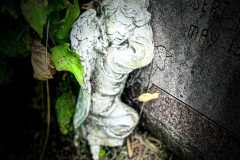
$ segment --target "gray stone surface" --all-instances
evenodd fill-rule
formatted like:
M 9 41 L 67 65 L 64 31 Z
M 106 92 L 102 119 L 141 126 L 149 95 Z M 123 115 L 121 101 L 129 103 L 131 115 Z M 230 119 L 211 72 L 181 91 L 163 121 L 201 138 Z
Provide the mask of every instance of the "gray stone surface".
M 152 15 L 152 23 L 155 45 L 155 55 L 153 63 L 149 66 L 139 71 L 135 71 L 130 77 L 127 83 L 125 93 L 123 97 L 127 102 L 140 108 L 142 104 L 131 100 L 144 92 L 159 92 L 160 96 L 158 100 L 145 103 L 143 111 L 143 116 L 142 120 L 146 121 L 146 125 L 153 134 L 164 139 L 169 148 L 184 159 L 193 160 L 200 160 L 204 159 L 209 160 L 238 160 L 240 156 L 240 48 L 240 0 L 176 0 L 172 1 L 166 0 L 150 0 L 150 4 L 149 11 Z
M 168 52 L 163 64 L 159 63 L 162 56 L 158 51 L 155 58 L 152 78 L 152 82 L 159 87 L 183 102 L 187 104 L 237 135 L 239 135 L 240 129 L 240 1 L 236 0 L 177 0 L 173 1 L 165 0 L 152 0 L 150 10 L 153 16 L 152 23 L 156 50 L 160 47 L 165 48 Z

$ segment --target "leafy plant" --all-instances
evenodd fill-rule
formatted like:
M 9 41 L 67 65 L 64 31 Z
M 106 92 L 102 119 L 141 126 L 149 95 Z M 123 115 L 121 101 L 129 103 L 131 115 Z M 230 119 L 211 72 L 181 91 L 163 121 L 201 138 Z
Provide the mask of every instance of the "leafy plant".
M 34 59 L 33 67 L 35 75 L 50 75 L 43 78 L 38 76 L 38 79 L 43 80 L 47 80 L 54 77 L 52 74 L 44 73 L 39 74 L 38 71 L 44 72 L 47 64 L 53 61 L 57 71 L 68 71 L 72 73 L 81 87 L 84 87 L 83 82 L 83 68 L 80 62 L 79 56 L 77 54 L 70 50 L 69 37 L 72 26 L 80 14 L 79 0 L 25 0 L 21 1 L 9 0 L 0 3 L 0 11 L 3 13 L 0 15 L 0 19 L 3 23 L 0 27 L 0 32 L 1 36 L 0 43 L 0 51 L 1 61 L 5 62 L 0 64 L 3 69 L 0 73 L 0 84 L 7 83 L 11 76 L 12 72 L 7 63 L 10 58 L 19 57 L 17 56 L 25 57 L 29 56 L 30 50 L 32 55 L 32 63 Z M 56 107 L 57 119 L 62 133 L 66 134 L 70 131 L 71 117 L 74 113 L 75 101 L 73 93 L 70 89 L 56 98 Z M 35 42 L 38 41 L 41 48 L 36 47 Z M 59 74 L 62 76 L 67 74 Z M 49 73 L 49 69 L 46 69 Z
M 56 41 L 59 42 L 63 42 L 67 41 L 67 40 L 69 37 L 69 32 L 72 27 L 73 24 L 78 16 L 79 16 L 80 12 L 78 1 L 79 0 L 74 0 L 73 6 L 72 4 L 70 7 L 68 7 L 65 18 L 60 21 L 58 25 L 59 27 L 57 31 L 54 36 Z
M 29 0 L 25 1 L 22 1 L 21 6 L 22 13 L 26 20 L 29 24 L 38 34 L 42 39 L 43 33 L 43 27 L 45 24 L 47 20 L 47 15 L 52 11 L 49 11 L 48 5 L 48 1 L 46 0 L 36 1 L 38 0 Z
M 60 129 L 61 133 L 65 135 L 69 133 L 69 132 L 73 130 L 72 124 L 71 122 L 73 114 L 75 110 L 75 106 L 76 100 L 75 96 L 71 93 L 70 92 L 66 92 L 59 96 L 56 102 L 55 108 L 56 110 L 57 115 L 57 119 Z
M 80 59 L 78 55 L 72 51 L 71 51 L 69 47 L 71 45 L 67 43 L 63 43 L 51 49 L 52 53 L 52 59 L 55 65 L 57 70 L 60 71 L 69 71 L 74 74 L 76 78 L 80 85 L 80 86 L 84 87 L 83 80 L 83 67 L 80 63 Z
M 106 153 L 106 150 L 102 148 L 100 148 L 99 157 L 100 159 L 105 157 Z
M 70 50 L 69 45 L 69 35 L 73 24 L 80 13 L 80 10 L 78 0 L 73 0 L 72 5 L 71 2 L 66 0 L 44 0 L 40 1 L 32 0 L 28 0 L 21 3 L 21 10 L 24 17 L 27 22 L 30 26 L 37 34 L 40 39 L 42 39 L 42 42 L 48 42 L 48 37 L 51 36 L 51 44 L 46 44 L 52 54 L 51 59 L 55 65 L 57 71 L 69 71 L 73 73 L 80 85 L 83 86 L 83 68 L 80 62 L 78 55 Z M 66 134 L 68 133 L 66 127 L 70 120 L 69 118 L 73 113 L 72 107 L 75 105 L 73 101 L 70 102 L 65 99 L 70 95 L 66 93 L 57 98 L 56 103 L 57 119 L 62 133 Z M 44 55 L 42 57 L 38 56 L 38 62 L 42 61 L 42 62 L 46 61 Z M 63 18 L 62 15 L 65 11 L 65 15 Z M 46 80 L 45 77 L 41 79 Z M 68 113 L 66 108 L 70 111 Z M 47 25 L 47 21 L 50 22 Z M 34 74 L 37 75 L 36 71 Z M 45 66 L 41 67 L 44 68 Z M 41 63 L 39 64 L 45 64 Z

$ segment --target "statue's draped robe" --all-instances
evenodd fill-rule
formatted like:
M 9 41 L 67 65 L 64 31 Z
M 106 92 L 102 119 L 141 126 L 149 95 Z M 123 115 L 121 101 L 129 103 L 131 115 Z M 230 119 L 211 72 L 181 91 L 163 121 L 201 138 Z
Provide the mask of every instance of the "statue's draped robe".
M 91 9 L 81 15 L 80 17 L 74 25 L 71 34 L 72 49 L 79 55 L 85 71 L 84 78 L 85 88 L 81 88 L 74 118 L 74 125 L 77 131 L 86 118 L 86 122 L 85 126 L 89 132 L 91 132 L 94 137 L 94 133 L 103 139 L 108 136 L 114 140 L 114 138 L 120 140 L 118 145 L 122 142 L 123 138 L 130 134 L 138 122 L 138 116 L 136 112 L 125 104 L 121 102 L 120 97 L 124 87 L 128 74 L 135 69 L 145 66 L 151 62 L 153 57 L 153 53 L 152 30 L 148 24 L 143 24 L 139 26 L 135 26 L 129 31 L 127 40 L 121 45 L 113 46 L 115 45 L 109 45 L 106 50 L 106 53 L 99 53 L 95 48 L 98 38 L 105 34 L 104 27 L 101 27 L 101 20 L 96 17 L 96 12 Z M 107 141 L 103 142 L 107 144 L 98 144 L 101 145 L 112 145 Z M 89 139 L 94 139 L 92 143 L 98 143 L 97 140 L 92 137 Z

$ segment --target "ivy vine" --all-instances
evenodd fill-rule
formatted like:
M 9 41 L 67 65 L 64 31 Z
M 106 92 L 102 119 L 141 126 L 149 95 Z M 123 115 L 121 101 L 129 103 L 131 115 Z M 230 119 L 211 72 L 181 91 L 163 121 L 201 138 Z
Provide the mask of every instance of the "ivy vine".
M 70 46 L 70 32 L 73 24 L 80 14 L 80 5 L 78 0 L 23 0 L 19 1 L 13 0 L 0 0 L 0 12 L 1 10 L 0 18 L 1 22 L 0 29 L 0 67 L 2 68 L 0 72 L 0 85 L 7 83 L 11 80 L 11 76 L 14 72 L 8 64 L 9 57 L 32 57 L 31 60 L 33 67 L 35 78 L 46 81 L 49 79 L 54 78 L 55 71 L 51 70 L 64 71 L 68 71 L 72 73 L 80 86 L 83 86 L 83 68 L 80 62 L 80 60 L 76 53 L 72 52 Z M 60 93 L 55 101 L 56 102 L 55 107 L 60 130 L 63 134 L 67 134 L 71 124 L 71 120 L 76 100 L 76 97 L 68 86 L 68 90 L 60 91 Z M 61 87 L 61 83 L 56 85 Z

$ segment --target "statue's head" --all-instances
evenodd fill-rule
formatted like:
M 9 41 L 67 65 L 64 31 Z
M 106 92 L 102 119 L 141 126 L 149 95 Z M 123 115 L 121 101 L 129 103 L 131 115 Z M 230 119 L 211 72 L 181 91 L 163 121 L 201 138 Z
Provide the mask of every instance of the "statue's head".
M 103 0 L 101 4 L 101 11 L 103 15 L 107 18 L 112 16 L 117 10 L 120 10 L 125 17 L 132 19 L 132 21 L 136 26 L 140 26 L 144 25 L 149 22 L 151 17 L 147 10 L 149 4 L 149 0 Z

